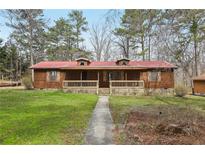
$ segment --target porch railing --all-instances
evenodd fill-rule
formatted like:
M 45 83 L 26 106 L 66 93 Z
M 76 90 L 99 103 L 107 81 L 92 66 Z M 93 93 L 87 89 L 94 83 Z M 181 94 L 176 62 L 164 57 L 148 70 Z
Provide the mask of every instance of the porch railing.
M 144 88 L 144 81 L 142 80 L 110 80 L 110 95 L 112 95 L 112 89 L 117 88 L 117 89 L 128 88 Z
M 66 89 L 85 88 L 85 89 L 87 88 L 91 88 L 96 89 L 96 93 L 98 94 L 99 88 L 99 81 L 97 80 L 64 80 L 63 83 L 63 88 Z M 109 83 L 110 90 L 110 94 L 112 93 L 112 89 L 117 88 L 144 88 L 144 81 L 142 80 L 110 80 L 110 85 Z
M 98 86 L 99 88 L 98 80 L 64 80 L 63 83 L 63 88 L 71 88 L 69 89 L 74 88 L 72 89 L 79 88 L 92 88 L 96 89 L 96 93 L 98 94 Z
M 128 88 L 144 88 L 144 81 L 142 80 L 110 80 L 110 95 L 112 95 L 112 89 L 117 88 L 117 89 Z
M 114 87 L 115 88 L 123 88 L 127 87 L 132 88 L 144 88 L 144 81 L 142 80 L 110 80 L 110 88 Z

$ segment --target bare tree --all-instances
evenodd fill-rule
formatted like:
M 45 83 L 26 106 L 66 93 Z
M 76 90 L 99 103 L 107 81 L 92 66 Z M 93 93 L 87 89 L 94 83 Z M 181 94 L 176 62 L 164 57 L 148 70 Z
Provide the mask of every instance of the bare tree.
M 105 61 L 107 61 L 109 58 L 109 53 L 112 47 L 112 34 L 109 29 L 109 28 L 106 24 L 100 25 L 101 24 L 96 24 L 91 27 L 89 33 L 90 31 L 90 42 L 93 48 L 94 52 L 95 58 L 97 61 L 101 61 L 102 59 L 103 56 Z
M 122 57 L 129 58 L 130 58 L 130 51 L 132 46 L 131 45 L 131 38 L 128 36 L 116 35 L 116 37 L 114 41 L 117 46 L 118 46 L 120 50 L 122 55 L 124 56 Z

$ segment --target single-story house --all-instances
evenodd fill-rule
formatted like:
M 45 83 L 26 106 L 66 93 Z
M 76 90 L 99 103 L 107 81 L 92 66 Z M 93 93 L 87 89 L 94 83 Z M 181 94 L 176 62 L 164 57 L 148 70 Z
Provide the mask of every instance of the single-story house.
M 38 63 L 30 67 L 33 71 L 33 84 L 34 88 L 42 89 L 53 88 L 57 88 L 66 90 L 70 92 L 76 92 L 101 93 L 105 93 L 114 94 L 116 93 L 123 94 L 127 93 L 132 94 L 137 94 L 147 89 L 159 90 L 162 91 L 173 90 L 174 86 L 174 69 L 177 67 L 172 64 L 165 61 L 134 61 L 126 59 L 122 59 L 115 61 L 91 61 L 85 58 L 80 58 L 74 61 L 46 61 Z
M 193 78 L 193 92 L 194 94 L 205 95 L 205 74 L 203 74 L 199 76 Z

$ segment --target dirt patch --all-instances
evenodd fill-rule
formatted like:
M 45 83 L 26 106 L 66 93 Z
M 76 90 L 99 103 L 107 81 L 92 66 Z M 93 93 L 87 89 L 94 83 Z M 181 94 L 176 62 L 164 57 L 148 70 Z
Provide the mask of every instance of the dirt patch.
M 138 109 L 133 110 L 128 113 L 127 117 L 115 130 L 115 142 L 118 144 L 205 144 L 205 118 L 204 114 L 192 109 L 188 107 L 182 107 L 184 108 L 169 106 L 164 107 L 160 106 L 161 107 L 145 107 Z

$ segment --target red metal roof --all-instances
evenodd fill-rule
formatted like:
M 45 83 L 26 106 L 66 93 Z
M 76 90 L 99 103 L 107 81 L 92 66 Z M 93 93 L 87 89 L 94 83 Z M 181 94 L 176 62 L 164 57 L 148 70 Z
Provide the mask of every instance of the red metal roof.
M 125 69 L 132 68 L 132 69 L 136 68 L 176 68 L 176 66 L 172 64 L 165 61 L 128 61 L 130 62 L 126 65 L 120 65 L 122 66 L 117 65 L 115 61 L 91 61 L 91 63 L 87 66 L 81 66 L 77 65 L 77 61 L 43 61 L 32 66 L 29 68 L 36 69 L 81 69 L 85 68 L 87 69 L 96 68 L 94 69 L 101 68 L 109 68 L 107 69 L 114 68 L 121 69 L 121 68 Z

